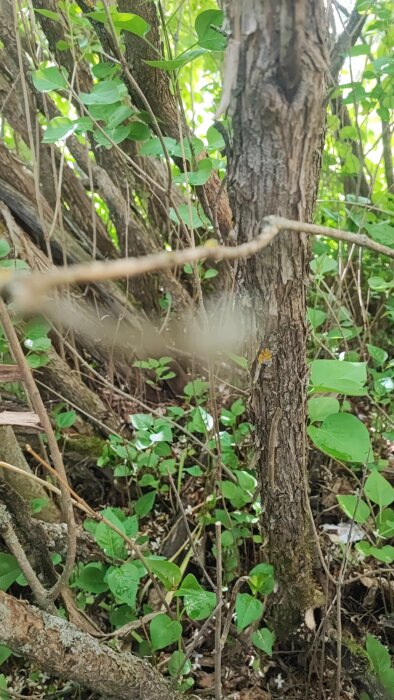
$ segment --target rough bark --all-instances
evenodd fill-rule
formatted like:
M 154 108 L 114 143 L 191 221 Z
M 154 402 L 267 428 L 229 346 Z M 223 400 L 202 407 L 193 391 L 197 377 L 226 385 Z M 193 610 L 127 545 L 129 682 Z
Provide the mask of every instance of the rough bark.
M 0 460 L 8 463 L 26 472 L 26 478 L 22 475 L 12 472 L 6 469 L 0 469 L 0 475 L 28 504 L 34 499 L 45 499 L 47 502 L 43 507 L 40 513 L 40 518 L 49 522 L 59 522 L 61 519 L 61 512 L 55 502 L 51 500 L 46 490 L 37 482 L 28 477 L 32 472 L 25 458 L 11 426 L 0 426 Z
M 14 652 L 32 660 L 47 672 L 78 683 L 98 693 L 122 700 L 182 700 L 184 696 L 171 688 L 167 681 L 145 661 L 129 653 L 119 653 L 109 646 L 101 643 L 89 635 L 80 631 L 73 625 L 62 619 L 42 612 L 25 602 L 15 599 L 0 590 L 0 641 Z
M 326 56 L 323 0 L 270 1 L 246 0 L 242 5 L 226 3 L 233 34 L 239 20 L 240 44 L 237 80 L 232 100 L 234 139 L 234 152 L 231 164 L 229 185 L 235 220 L 238 244 L 258 234 L 262 218 L 270 213 L 304 221 L 310 220 L 315 199 L 323 140 Z M 251 407 L 256 427 L 257 464 L 263 507 L 263 526 L 268 538 L 267 558 L 275 567 L 278 591 L 272 611 L 274 627 L 279 639 L 287 638 L 298 625 L 303 612 L 312 603 L 313 593 L 310 532 L 307 511 L 305 417 L 307 380 L 306 349 L 306 297 L 309 253 L 305 236 L 283 231 L 266 250 L 245 263 L 239 263 L 239 287 L 251 317 L 255 342 L 253 350 Z

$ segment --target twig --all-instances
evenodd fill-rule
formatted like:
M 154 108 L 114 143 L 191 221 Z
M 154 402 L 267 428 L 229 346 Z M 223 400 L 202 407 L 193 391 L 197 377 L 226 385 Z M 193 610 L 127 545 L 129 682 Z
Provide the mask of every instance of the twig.
M 222 555 L 221 532 L 221 522 L 215 522 L 216 548 L 216 560 L 217 582 L 216 589 L 217 611 L 215 622 L 215 700 L 222 700 L 222 695 L 221 671 L 222 663 L 222 651 L 221 638 L 222 616 Z
M 133 257 L 120 259 L 77 264 L 67 267 L 57 267 L 47 271 L 25 274 L 16 272 L 2 271 L 0 277 L 0 287 L 7 286 L 20 308 L 26 309 L 43 295 L 63 285 L 114 280 L 133 277 L 170 268 L 182 266 L 186 263 L 196 262 L 203 259 L 234 259 L 250 257 L 267 247 L 282 230 L 321 236 L 343 241 L 366 248 L 394 259 L 394 249 L 376 242 L 362 234 L 354 234 L 344 230 L 291 220 L 275 216 L 267 216 L 262 223 L 262 231 L 257 237 L 238 246 L 224 246 L 220 245 L 192 247 L 177 251 L 155 253 L 137 258 Z
M 57 598 L 63 587 L 67 585 L 74 565 L 76 553 L 76 526 L 71 497 L 68 486 L 66 474 L 62 458 L 52 426 L 47 412 L 29 366 L 19 342 L 16 332 L 12 323 L 6 305 L 0 297 L 0 321 L 8 341 L 11 352 L 21 370 L 25 389 L 30 398 L 33 407 L 40 420 L 46 434 L 51 455 L 60 484 L 62 512 L 67 525 L 68 541 L 67 554 L 63 571 L 56 583 L 48 594 L 53 601 Z

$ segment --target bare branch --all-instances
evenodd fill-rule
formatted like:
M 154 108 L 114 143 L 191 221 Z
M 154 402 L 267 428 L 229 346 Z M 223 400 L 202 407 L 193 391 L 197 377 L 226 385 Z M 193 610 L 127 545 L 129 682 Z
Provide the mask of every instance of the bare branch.
M 362 234 L 355 234 L 348 231 L 302 222 L 290 220 L 275 216 L 268 216 L 263 221 L 261 234 L 246 243 L 233 247 L 216 245 L 210 246 L 205 245 L 178 251 L 162 252 L 137 258 L 125 258 L 113 261 L 84 263 L 63 268 L 55 268 L 45 272 L 34 272 L 29 275 L 18 274 L 18 272 L 2 273 L 0 279 L 0 287 L 7 287 L 20 309 L 25 310 L 36 306 L 45 294 L 54 289 L 66 285 L 81 283 L 105 281 L 138 276 L 151 272 L 175 267 L 205 259 L 221 260 L 226 259 L 231 260 L 250 257 L 267 247 L 282 230 L 321 236 L 343 241 L 366 248 L 394 259 L 394 249 L 376 242 Z
M 350 48 L 355 44 L 360 35 L 366 21 L 367 15 L 360 15 L 356 9 L 353 9 L 350 15 L 347 23 L 343 31 L 335 43 L 331 51 L 330 71 L 333 84 L 338 85 L 338 75 L 343 65 Z

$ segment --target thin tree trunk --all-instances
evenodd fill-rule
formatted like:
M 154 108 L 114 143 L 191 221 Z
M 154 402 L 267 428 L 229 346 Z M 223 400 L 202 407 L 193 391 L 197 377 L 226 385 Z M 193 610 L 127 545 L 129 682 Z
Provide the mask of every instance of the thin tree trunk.
M 323 0 L 245 0 L 242 4 L 227 2 L 227 11 L 233 38 L 239 41 L 238 66 L 232 101 L 234 150 L 230 170 L 229 186 L 239 244 L 260 233 L 260 224 L 264 215 L 277 214 L 302 221 L 310 221 L 315 199 L 323 144 L 326 55 Z M 283 231 L 263 253 L 239 265 L 238 276 L 241 299 L 248 307 L 255 344 L 253 350 L 251 406 L 256 426 L 256 443 L 263 510 L 263 526 L 268 538 L 267 558 L 275 567 L 278 591 L 272 611 L 272 622 L 279 639 L 287 638 L 298 625 L 303 612 L 312 604 L 314 594 L 311 557 L 311 538 L 307 511 L 305 423 L 307 382 L 306 345 L 307 330 L 305 321 L 309 252 L 305 236 Z

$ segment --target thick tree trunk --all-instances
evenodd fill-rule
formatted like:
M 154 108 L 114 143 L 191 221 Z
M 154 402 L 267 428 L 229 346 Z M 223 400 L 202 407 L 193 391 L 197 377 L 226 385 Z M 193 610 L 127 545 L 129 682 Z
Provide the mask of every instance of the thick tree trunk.
M 262 217 L 275 214 L 302 221 L 310 220 L 315 199 L 323 141 L 326 56 L 325 51 L 325 25 L 323 0 L 245 0 L 242 4 L 227 2 L 227 11 L 233 38 L 239 41 L 238 67 L 232 105 L 233 111 L 234 151 L 230 171 L 229 186 L 239 244 L 259 234 Z M 311 541 L 307 511 L 305 418 L 307 382 L 306 345 L 306 297 L 309 253 L 306 236 L 283 231 L 263 253 L 239 265 L 239 287 L 243 303 L 248 305 L 255 342 L 253 352 L 251 406 L 256 426 L 256 442 L 263 509 L 263 526 L 268 538 L 268 559 L 275 567 L 278 586 L 277 602 L 272 611 L 274 628 L 279 638 L 288 637 L 298 624 L 303 613 L 313 600 Z

